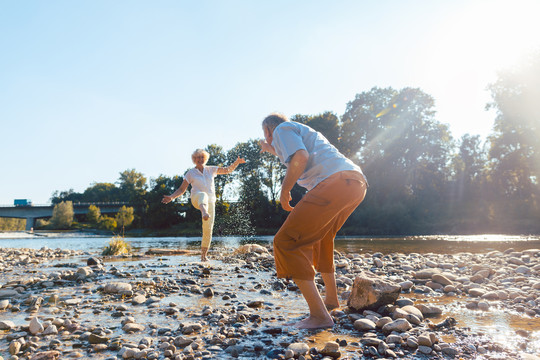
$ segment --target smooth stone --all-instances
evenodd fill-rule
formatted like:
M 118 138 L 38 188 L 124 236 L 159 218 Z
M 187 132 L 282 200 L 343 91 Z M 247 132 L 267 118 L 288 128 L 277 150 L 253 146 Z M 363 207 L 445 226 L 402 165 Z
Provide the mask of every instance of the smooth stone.
M 387 324 L 382 327 L 382 331 L 385 333 L 391 333 L 392 331 L 401 332 L 407 331 L 411 329 L 412 325 L 405 319 L 397 319 Z
M 128 283 L 120 282 L 111 282 L 107 284 L 106 284 L 103 291 L 106 293 L 117 293 L 128 292 L 132 291 L 132 285 Z
M 478 309 L 484 311 L 488 311 L 490 307 L 488 303 L 483 301 L 480 301 L 478 304 Z
M 43 331 L 42 335 L 57 335 L 58 333 L 57 327 L 54 325 L 50 325 Z
M 420 309 L 417 308 L 417 307 L 410 305 L 408 305 L 403 307 L 400 309 L 406 312 L 406 313 L 415 315 L 416 316 L 422 320 L 423 318 L 423 314 Z
M 293 352 L 293 356 L 299 357 L 298 356 L 307 354 L 309 350 L 309 346 L 307 344 L 303 343 L 291 343 L 287 348 L 287 350 L 291 350 Z
M 516 265 L 525 265 L 526 263 L 520 259 L 516 257 L 512 257 L 508 259 L 508 263 Z
M 43 325 L 39 320 L 37 317 L 33 317 L 29 325 L 29 330 L 31 334 L 35 335 L 44 331 L 44 329 Z
M 403 341 L 402 337 L 398 335 L 391 334 L 389 335 L 388 335 L 385 341 L 388 344 L 401 344 L 402 340 Z
M 482 299 L 491 300 L 499 300 L 499 295 L 497 291 L 489 291 L 491 292 L 487 292 L 481 296 Z
M 20 342 L 18 341 L 12 341 L 9 345 L 8 350 L 11 355 L 15 355 L 18 354 L 22 346 Z
M 0 310 L 6 310 L 10 303 L 8 299 L 3 299 L 5 300 L 0 300 Z
M 0 321 L 0 330 L 11 330 L 15 328 L 16 326 L 14 323 L 14 322 L 7 320 L 2 320 L 4 321 Z
M 147 299 L 144 295 L 140 294 L 138 294 L 132 298 L 132 304 L 135 305 L 140 305 L 146 302 L 147 300 Z
M 208 297 L 209 298 L 214 296 L 214 292 L 212 288 L 206 288 L 203 293 L 203 294 L 204 297 Z
M 145 326 L 141 324 L 131 323 L 126 323 L 122 328 L 125 332 L 130 333 L 143 331 L 145 328 Z
M 377 328 L 381 328 L 385 325 L 393 321 L 393 319 L 389 317 L 385 317 L 378 319 L 376 322 L 376 326 Z
M 413 274 L 416 279 L 432 279 L 433 275 L 438 274 L 440 274 L 442 271 L 440 269 L 436 268 L 431 268 L 433 269 L 426 269 L 420 270 L 416 272 Z
M 263 306 L 264 302 L 264 300 L 260 299 L 256 300 L 255 300 L 248 302 L 247 306 L 250 308 L 261 308 Z
M 355 329 L 361 331 L 368 331 L 376 329 L 376 324 L 372 321 L 368 319 L 359 319 L 355 321 L 353 326 L 354 326 Z
M 415 307 L 420 310 L 424 318 L 425 317 L 434 316 L 442 314 L 442 308 L 439 307 L 434 305 L 418 304 Z
M 323 349 L 319 351 L 319 353 L 325 356 L 329 356 L 333 358 L 337 358 L 341 357 L 341 352 L 339 351 L 340 347 L 338 343 L 333 341 L 328 341 L 325 345 Z
M 11 289 L 0 289 L 0 299 L 9 298 L 15 297 L 16 296 L 20 294 L 16 291 Z
M 445 276 L 441 274 L 435 274 L 432 276 L 432 280 L 435 282 L 440 284 L 444 286 L 449 285 L 453 285 L 453 282 Z
M 431 347 L 419 345 L 418 347 L 418 351 L 422 353 L 427 355 L 431 353 L 432 352 L 432 348 Z
M 33 355 L 30 359 L 31 360 L 55 360 L 60 359 L 61 352 L 54 350 L 49 350 L 51 351 L 46 351 L 37 353 Z
M 109 340 L 109 338 L 104 336 L 102 336 L 95 334 L 90 334 L 88 340 L 90 344 L 103 344 L 108 342 Z
M 417 342 L 419 346 L 424 346 L 431 347 L 432 345 L 431 337 L 429 336 L 430 335 L 425 333 L 420 335 L 417 338 Z
M 468 294 L 471 296 L 476 297 L 480 297 L 487 293 L 487 291 L 481 288 L 472 288 L 468 290 Z

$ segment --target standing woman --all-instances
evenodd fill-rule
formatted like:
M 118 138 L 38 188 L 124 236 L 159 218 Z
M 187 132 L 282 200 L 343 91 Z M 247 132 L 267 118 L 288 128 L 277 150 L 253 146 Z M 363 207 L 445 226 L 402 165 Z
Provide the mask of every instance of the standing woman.
M 166 204 L 183 195 L 187 189 L 189 184 L 191 184 L 191 201 L 193 206 L 201 211 L 203 221 L 202 226 L 201 261 L 207 261 L 206 257 L 211 241 L 215 215 L 215 200 L 216 202 L 214 179 L 216 175 L 221 175 L 228 174 L 235 170 L 239 164 L 245 163 L 245 159 L 238 157 L 236 161 L 226 168 L 215 166 L 206 166 L 210 156 L 208 152 L 202 149 L 196 149 L 192 155 L 192 160 L 195 165 L 195 167 L 187 172 L 181 185 L 173 194 L 163 196 L 162 203 Z

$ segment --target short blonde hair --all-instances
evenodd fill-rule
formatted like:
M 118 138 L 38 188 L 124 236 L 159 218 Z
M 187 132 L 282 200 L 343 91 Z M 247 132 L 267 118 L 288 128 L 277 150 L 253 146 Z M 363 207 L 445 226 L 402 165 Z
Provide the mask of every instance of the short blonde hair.
M 203 149 L 197 149 L 192 153 L 191 158 L 192 156 L 192 162 L 195 163 L 195 158 L 199 155 L 203 155 L 204 157 L 204 164 L 206 164 L 208 162 L 210 155 L 208 152 Z

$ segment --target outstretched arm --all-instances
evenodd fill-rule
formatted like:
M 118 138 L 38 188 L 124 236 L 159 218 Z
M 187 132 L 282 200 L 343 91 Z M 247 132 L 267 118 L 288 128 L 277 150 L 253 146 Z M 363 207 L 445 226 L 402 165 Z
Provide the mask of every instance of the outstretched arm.
M 287 211 L 292 211 L 293 207 L 291 207 L 289 203 L 292 199 L 290 193 L 294 185 L 299 178 L 303 173 L 306 167 L 309 157 L 309 153 L 305 150 L 302 149 L 295 152 L 290 161 L 287 167 L 286 174 L 281 187 L 280 202 L 283 209 Z
M 232 172 L 236 169 L 238 165 L 246 162 L 244 158 L 242 158 L 238 157 L 236 161 L 234 162 L 229 166 L 225 168 L 220 167 L 219 169 L 218 167 L 217 174 L 219 175 L 228 174 Z
M 173 194 L 169 195 L 164 195 L 161 202 L 165 204 L 169 203 L 170 202 L 176 198 L 182 196 L 185 192 L 186 191 L 189 184 L 186 179 L 184 179 L 181 185 Z

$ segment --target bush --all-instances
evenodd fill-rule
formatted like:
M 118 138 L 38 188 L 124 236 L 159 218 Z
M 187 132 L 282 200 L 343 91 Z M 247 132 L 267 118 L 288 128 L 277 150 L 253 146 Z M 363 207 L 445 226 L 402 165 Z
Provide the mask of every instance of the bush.
M 114 230 L 117 228 L 117 224 L 115 220 L 116 219 L 111 218 L 107 216 L 101 216 L 100 220 L 99 221 L 99 228 L 102 229 L 113 231 Z
M 71 201 L 64 201 L 54 206 L 53 211 L 52 218 L 51 216 L 50 222 L 51 226 L 56 229 L 69 229 L 72 224 L 74 216 L 73 206 Z
M 102 255 L 106 255 L 108 256 L 115 255 L 119 255 L 130 254 L 133 250 L 131 245 L 128 241 L 127 243 L 124 238 L 119 236 L 114 236 L 109 243 L 110 244 L 103 249 Z
M 119 211 L 116 216 L 115 218 L 118 227 L 125 227 L 130 226 L 134 219 L 134 211 L 133 207 L 127 207 L 124 205 Z
M 99 222 L 101 215 L 100 208 L 94 205 L 90 205 L 88 209 L 87 218 L 87 220 L 90 224 L 97 225 L 99 224 Z

